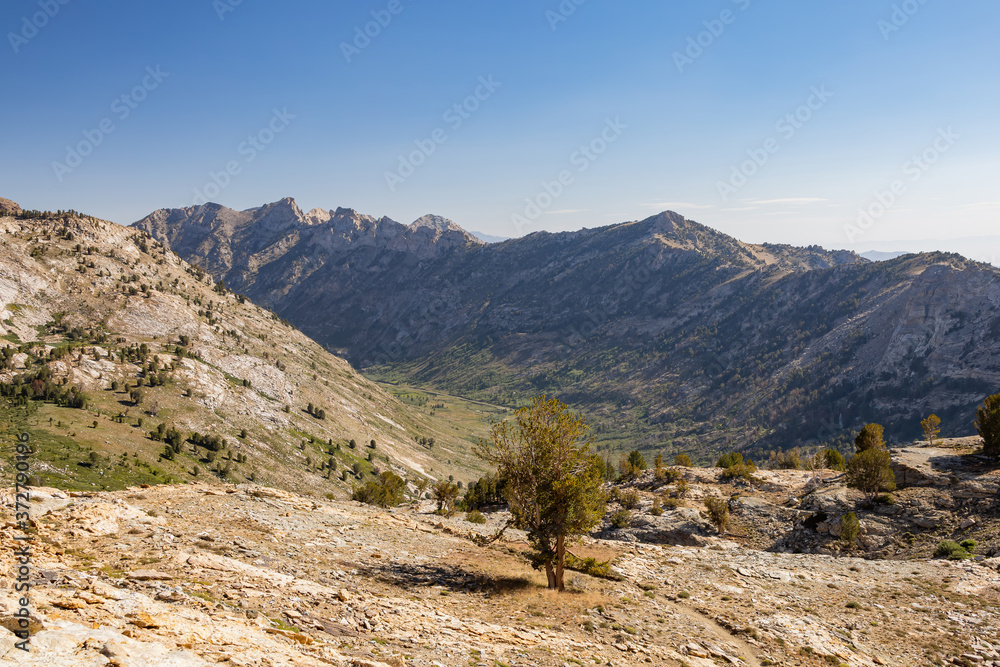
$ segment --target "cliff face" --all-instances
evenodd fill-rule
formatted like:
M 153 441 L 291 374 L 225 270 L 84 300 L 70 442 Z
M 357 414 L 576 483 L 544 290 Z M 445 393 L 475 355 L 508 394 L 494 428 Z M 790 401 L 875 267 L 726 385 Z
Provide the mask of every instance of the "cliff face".
M 202 225 L 197 211 L 158 212 L 137 224 L 238 291 L 270 307 L 327 346 L 341 350 L 352 362 L 390 377 L 437 385 L 458 393 L 511 404 L 534 392 L 558 395 L 589 411 L 600 436 L 631 446 L 699 451 L 764 444 L 789 445 L 804 441 L 847 441 L 851 430 L 867 421 L 883 421 L 904 435 L 915 435 L 921 417 L 934 410 L 944 419 L 946 434 L 969 434 L 976 404 L 1000 387 L 1000 316 L 997 311 L 1000 283 L 995 269 L 947 254 L 908 255 L 875 264 L 847 251 L 746 244 L 669 211 L 645 220 L 562 234 L 541 233 L 485 246 L 448 221 L 427 217 L 408 227 L 341 209 L 304 215 L 288 200 L 240 214 L 221 208 L 212 220 L 240 218 L 240 225 Z

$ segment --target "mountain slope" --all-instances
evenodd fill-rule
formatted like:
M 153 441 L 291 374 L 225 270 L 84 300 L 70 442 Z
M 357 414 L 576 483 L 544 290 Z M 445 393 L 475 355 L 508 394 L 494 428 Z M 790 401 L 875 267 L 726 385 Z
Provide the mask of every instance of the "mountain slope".
M 213 468 L 229 468 L 217 476 L 234 482 L 249 479 L 302 491 L 340 494 L 375 468 L 392 468 L 412 479 L 453 474 L 476 477 L 479 463 L 468 454 L 467 435 L 429 418 L 425 411 L 401 403 L 275 315 L 230 292 L 141 231 L 86 217 L 50 215 L 27 219 L 0 216 L 0 349 L 0 412 L 4 430 L 27 429 L 39 447 L 33 473 L 48 482 L 78 488 L 109 487 L 174 478 L 211 477 Z M 172 460 L 162 458 L 164 443 L 149 436 L 162 424 L 166 435 L 173 426 L 186 437 L 194 433 L 226 439 L 225 446 L 184 442 Z M 86 398 L 85 409 L 73 408 L 56 394 L 75 386 Z M 414 438 L 433 438 L 440 444 L 433 450 L 415 443 Z
M 993 361 L 1000 350 L 1000 284 L 996 270 L 949 254 L 910 255 L 875 264 L 849 252 L 742 242 L 670 212 L 639 221 L 568 233 L 539 233 L 489 246 L 461 236 L 397 245 L 390 222 L 367 219 L 355 225 L 370 231 L 347 239 L 333 228 L 319 229 L 293 216 L 285 220 L 281 239 L 251 231 L 266 224 L 268 207 L 237 214 L 220 208 L 215 217 L 244 216 L 243 236 L 203 232 L 197 222 L 202 210 L 160 211 L 137 223 L 254 300 L 263 303 L 377 377 L 420 383 L 511 405 L 538 391 L 556 395 L 588 411 L 603 444 L 703 454 L 732 447 L 787 446 L 805 441 L 846 442 L 857 425 L 881 420 L 902 437 L 916 435 L 918 418 L 936 410 L 950 435 L 969 434 L 974 405 L 1000 386 L 1000 367 Z

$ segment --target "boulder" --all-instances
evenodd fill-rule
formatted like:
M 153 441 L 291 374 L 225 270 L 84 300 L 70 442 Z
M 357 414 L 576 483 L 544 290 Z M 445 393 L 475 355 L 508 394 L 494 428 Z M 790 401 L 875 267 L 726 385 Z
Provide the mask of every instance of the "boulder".
M 643 515 L 635 515 L 632 527 L 620 529 L 609 528 L 600 532 L 596 537 L 633 542 L 639 542 L 685 546 L 699 546 L 707 543 L 706 536 L 713 534 L 715 530 L 709 522 L 703 518 L 698 510 L 687 506 L 665 511 L 661 516 Z

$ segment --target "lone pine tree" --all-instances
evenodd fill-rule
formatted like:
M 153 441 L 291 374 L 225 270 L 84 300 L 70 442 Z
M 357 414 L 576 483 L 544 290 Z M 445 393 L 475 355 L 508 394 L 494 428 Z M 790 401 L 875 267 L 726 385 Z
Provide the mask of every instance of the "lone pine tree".
M 528 406 L 518 409 L 511 418 L 491 426 L 489 442 L 481 440 L 475 449 L 479 456 L 497 466 L 497 475 L 506 480 L 505 494 L 512 516 L 511 525 L 526 531 L 532 548 L 531 561 L 536 569 L 545 568 L 549 589 L 564 591 L 564 574 L 567 537 L 587 532 L 601 520 L 607 499 L 601 490 L 602 464 L 599 457 L 590 453 L 590 441 L 586 439 L 588 428 L 584 421 L 571 413 L 563 403 L 539 395 Z

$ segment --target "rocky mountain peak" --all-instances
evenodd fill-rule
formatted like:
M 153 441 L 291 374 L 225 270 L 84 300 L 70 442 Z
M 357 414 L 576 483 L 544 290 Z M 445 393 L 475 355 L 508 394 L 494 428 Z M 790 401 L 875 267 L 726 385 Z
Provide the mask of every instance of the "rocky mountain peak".
M 461 227 L 452 221 L 444 217 L 431 214 L 427 214 L 419 218 L 408 226 L 412 229 L 422 227 L 428 227 L 440 231 L 464 231 Z
M 312 225 L 319 225 L 328 222 L 332 217 L 332 212 L 321 208 L 316 207 L 305 214 L 305 223 Z
M 427 235 L 429 231 L 432 242 L 439 243 L 443 237 L 448 237 L 452 241 L 448 246 L 461 245 L 481 245 L 485 243 L 451 220 L 437 215 L 429 214 L 419 218 L 409 225 L 407 229 L 411 236 L 420 236 Z
M 294 199 L 290 197 L 286 197 L 278 201 L 267 204 L 257 209 L 267 217 L 274 219 L 291 220 L 298 222 L 305 221 L 305 215 Z
M 650 223 L 656 228 L 665 232 L 672 232 L 685 225 L 688 224 L 688 220 L 682 215 L 674 211 L 667 210 L 649 218 L 644 222 Z

